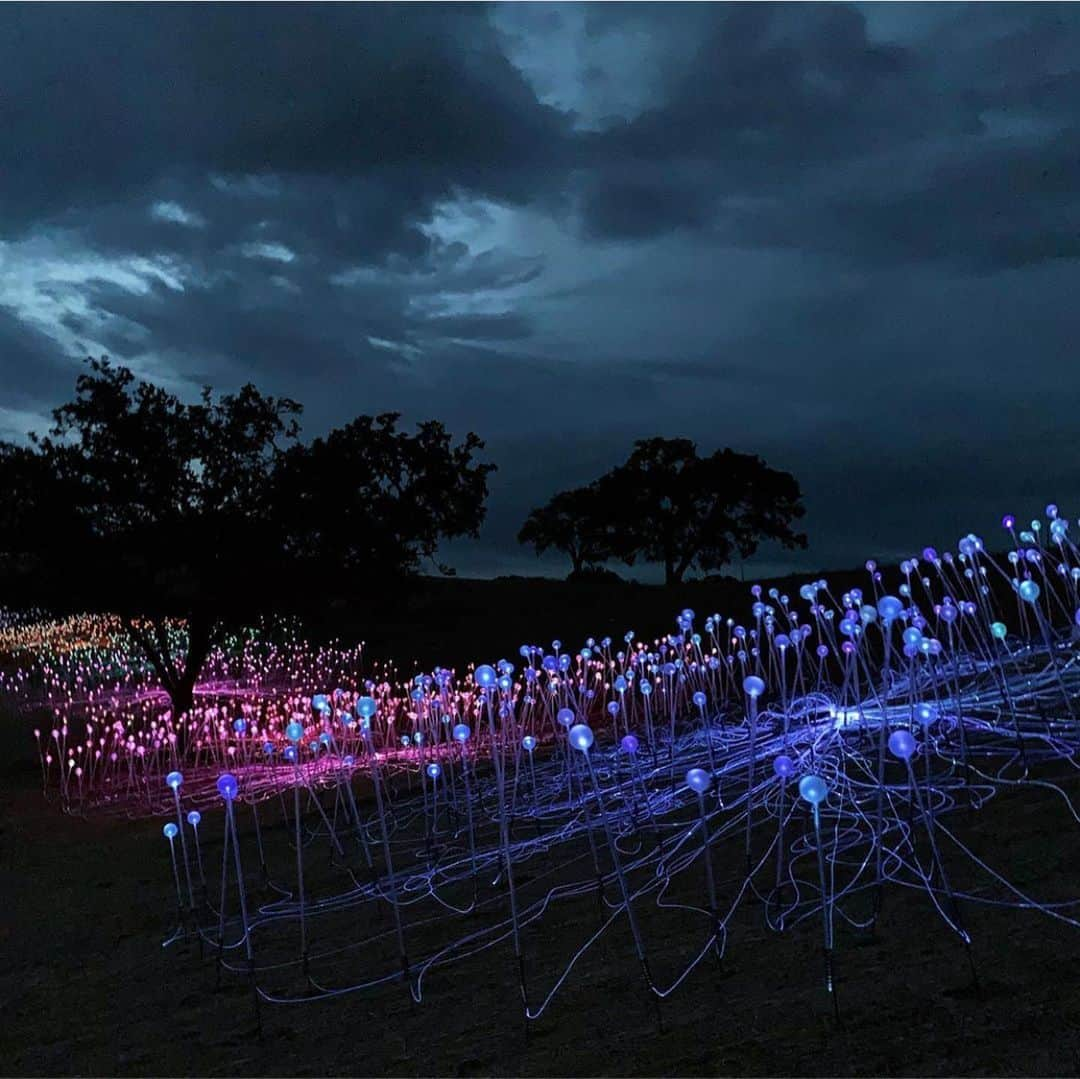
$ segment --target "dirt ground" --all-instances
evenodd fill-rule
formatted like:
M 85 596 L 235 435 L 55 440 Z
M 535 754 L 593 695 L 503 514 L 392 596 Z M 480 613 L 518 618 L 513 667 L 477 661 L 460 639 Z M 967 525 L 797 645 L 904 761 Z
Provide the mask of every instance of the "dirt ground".
M 215 965 L 190 945 L 164 950 L 161 942 L 172 927 L 173 886 L 159 822 L 69 818 L 43 799 L 32 765 L 17 760 L 0 775 L 0 1015 L 0 1072 L 7 1075 L 85 1074 L 160 1075 L 624 1075 L 1072 1075 L 1080 1069 L 1080 932 L 1041 913 L 969 904 L 967 916 L 982 990 L 973 992 L 963 948 L 921 893 L 895 886 L 887 893 L 879 930 L 873 937 L 839 926 L 836 963 L 843 1026 L 835 1025 L 821 979 L 820 924 L 814 919 L 779 936 L 764 927 L 760 903 L 745 903 L 735 917 L 725 963 L 704 961 L 662 1006 L 662 1032 L 645 993 L 625 925 L 615 925 L 583 960 L 542 1018 L 526 1027 L 521 1016 L 512 956 L 506 944 L 430 973 L 421 1005 L 411 1006 L 400 984 L 326 1001 L 263 1008 L 263 1038 L 256 1034 L 250 991 L 242 979 L 228 977 L 215 990 Z M 1028 787 L 954 819 L 965 839 L 1013 882 L 1047 901 L 1080 895 L 1080 827 L 1053 793 Z M 524 934 L 532 983 L 545 987 L 596 922 L 596 904 L 589 898 L 562 904 Z M 643 909 L 642 923 L 658 983 L 670 982 L 705 940 L 700 918 Z M 958 865 L 953 882 L 960 888 L 978 883 Z M 688 872 L 684 887 L 701 889 Z M 1080 778 L 1066 788 L 1080 796 Z M 346 960 L 362 969 L 364 955 Z

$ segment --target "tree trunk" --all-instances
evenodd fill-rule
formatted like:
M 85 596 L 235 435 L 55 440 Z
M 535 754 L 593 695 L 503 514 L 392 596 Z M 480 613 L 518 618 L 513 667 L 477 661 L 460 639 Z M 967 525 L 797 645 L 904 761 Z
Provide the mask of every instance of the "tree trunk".
M 674 564 L 674 558 L 669 558 L 665 560 L 666 585 L 669 586 L 682 583 L 685 573 L 693 562 L 695 555 L 691 554 L 681 558 L 677 565 Z
M 177 752 L 182 755 L 187 745 L 187 725 L 180 726 L 179 721 L 190 713 L 194 706 L 194 688 L 214 642 L 215 620 L 193 613 L 188 619 L 188 646 L 182 671 L 178 666 L 168 648 L 167 626 L 165 620 L 146 620 L 147 624 L 137 624 L 131 619 L 125 619 L 125 629 L 145 655 L 157 674 L 162 687 L 169 696 L 173 723 L 177 737 Z
M 194 704 L 194 682 L 185 677 L 167 689 L 174 719 L 190 712 Z

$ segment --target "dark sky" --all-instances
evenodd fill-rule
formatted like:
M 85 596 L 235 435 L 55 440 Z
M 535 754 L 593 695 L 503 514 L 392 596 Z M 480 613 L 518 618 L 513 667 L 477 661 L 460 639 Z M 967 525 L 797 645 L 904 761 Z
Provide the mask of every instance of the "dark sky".
M 757 453 L 800 477 L 806 497 L 809 552 L 759 554 L 756 572 L 894 558 L 973 530 L 991 535 L 1003 510 L 1030 516 L 1051 499 L 1080 513 L 1080 361 L 1080 6 L 939 5 L 509 5 L 503 6 L 3 5 L 0 32 L 0 437 L 21 436 L 69 394 L 82 356 L 107 354 L 187 395 L 206 381 L 224 390 L 248 380 L 305 402 L 305 432 L 315 435 L 360 413 L 394 409 L 484 436 L 496 473 L 481 540 L 447 552 L 462 573 L 565 572 L 516 545 L 515 534 L 527 511 L 559 489 L 589 480 L 627 455 L 632 439 L 660 434 Z

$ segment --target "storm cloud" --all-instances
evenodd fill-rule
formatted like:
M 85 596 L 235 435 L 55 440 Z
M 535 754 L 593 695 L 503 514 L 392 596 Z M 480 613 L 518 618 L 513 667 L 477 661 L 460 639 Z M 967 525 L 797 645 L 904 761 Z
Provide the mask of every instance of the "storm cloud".
M 168 5 L 14 5 L 0 22 L 0 436 L 21 438 L 69 394 L 82 357 L 107 354 L 187 395 L 206 382 L 226 390 L 246 381 L 303 400 L 309 436 L 363 413 L 392 409 L 481 434 L 498 466 L 482 538 L 446 552 L 463 573 L 563 572 L 557 559 L 537 561 L 514 535 L 532 505 L 615 464 L 638 436 L 690 435 L 707 451 L 727 444 L 796 473 L 806 493 L 809 551 L 758 555 L 757 571 L 835 566 L 952 542 L 967 529 L 989 532 L 1003 510 L 1031 515 L 1049 500 L 1080 506 L 1080 477 L 1073 463 L 1080 370 L 1074 359 L 1080 243 L 1080 11 L 1069 5 Z

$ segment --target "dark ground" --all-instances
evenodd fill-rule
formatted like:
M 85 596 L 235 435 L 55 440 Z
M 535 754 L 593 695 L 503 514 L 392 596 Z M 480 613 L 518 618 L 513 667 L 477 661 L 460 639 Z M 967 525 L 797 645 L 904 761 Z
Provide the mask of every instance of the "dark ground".
M 878 933 L 871 939 L 839 927 L 836 964 L 844 1027 L 837 1029 L 821 984 L 820 923 L 815 919 L 779 937 L 763 928 L 760 902 L 739 907 L 722 972 L 711 959 L 701 964 L 663 1006 L 665 1032 L 659 1034 L 624 924 L 616 924 L 580 963 L 549 1010 L 525 1032 L 508 945 L 431 972 L 422 1004 L 411 1009 L 400 985 L 325 1002 L 263 1009 L 264 1038 L 256 1038 L 248 989 L 238 978 L 215 992 L 214 966 L 189 947 L 164 951 L 160 942 L 172 927 L 172 885 L 160 822 L 70 818 L 42 798 L 29 735 L 7 721 L 10 754 L 0 773 L 0 1072 L 7 1074 L 273 1074 L 466 1075 L 949 1074 L 1073 1075 L 1080 1069 L 1080 933 L 1040 913 L 969 904 L 967 916 L 983 991 L 974 995 L 962 947 L 921 893 L 896 887 L 888 891 Z M 995 798 L 980 811 L 950 818 L 967 841 L 1010 881 L 1049 902 L 1080 894 L 1080 827 L 1053 793 L 1028 787 Z M 567 958 L 596 924 L 595 900 L 563 903 L 524 935 L 537 987 L 549 985 L 558 957 Z M 646 910 L 641 917 L 660 983 L 669 982 L 704 942 L 702 921 L 684 913 L 662 914 Z M 583 608 L 555 601 L 544 615 L 568 642 L 633 626 L 641 633 L 666 629 L 677 609 L 695 598 L 662 594 L 663 617 L 643 611 L 609 629 L 582 618 Z M 478 599 L 456 623 L 456 637 L 479 640 L 501 619 L 500 609 Z M 444 624 L 421 626 L 417 656 L 425 665 L 437 660 L 426 641 L 452 638 Z M 522 636 L 504 628 L 504 645 L 490 654 L 511 656 L 520 640 L 550 641 L 542 629 Z M 681 886 L 699 904 L 702 882 L 690 870 Z M 953 851 L 954 885 L 974 883 Z M 1064 784 L 1072 797 L 1080 796 L 1080 777 Z M 357 955 L 351 975 L 362 976 L 364 957 Z M 221 845 L 207 845 L 211 862 Z

